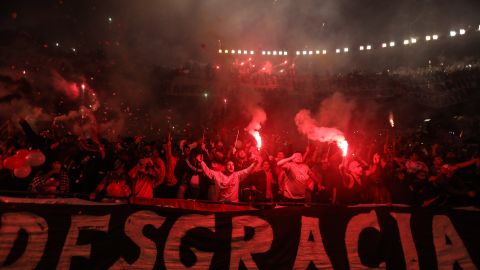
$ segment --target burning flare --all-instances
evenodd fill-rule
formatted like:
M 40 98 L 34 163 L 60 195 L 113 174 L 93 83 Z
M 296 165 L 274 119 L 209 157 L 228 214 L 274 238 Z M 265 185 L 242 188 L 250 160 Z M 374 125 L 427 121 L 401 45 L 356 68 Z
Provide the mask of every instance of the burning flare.
M 257 143 L 257 149 L 260 150 L 262 146 L 262 139 L 258 130 L 253 130 L 249 132 L 255 139 Z
M 389 122 L 392 128 L 394 127 L 394 117 L 393 112 L 390 111 L 389 114 Z
M 248 126 L 244 129 L 246 130 L 254 137 L 257 143 L 257 148 L 259 151 L 262 146 L 262 139 L 260 135 L 259 131 L 261 128 L 261 124 L 263 124 L 266 120 L 267 119 L 265 111 L 262 108 L 258 107 L 254 107 L 252 111 L 252 119 Z
M 337 141 L 337 144 L 339 148 L 340 148 L 342 152 L 342 156 L 345 157 L 347 156 L 348 148 L 348 142 L 344 139 L 342 140 Z

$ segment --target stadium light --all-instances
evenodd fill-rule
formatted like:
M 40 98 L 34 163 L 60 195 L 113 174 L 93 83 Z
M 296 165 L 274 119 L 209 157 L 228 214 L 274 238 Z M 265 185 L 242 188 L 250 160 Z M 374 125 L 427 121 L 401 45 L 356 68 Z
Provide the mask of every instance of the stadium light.
M 403 43 L 405 45 L 407 45 L 411 42 L 408 40 L 404 40 Z
M 336 53 L 340 53 L 341 50 L 340 49 L 336 49 Z
M 224 53 L 227 54 L 229 53 L 229 50 L 224 50 Z
M 271 51 L 267 51 L 267 55 L 271 55 Z
M 460 35 L 464 35 L 466 32 L 466 30 L 464 29 L 460 29 L 459 32 Z
M 279 55 L 283 55 L 283 51 L 279 51 L 278 53 Z
M 386 48 L 387 47 L 387 43 L 382 43 L 382 48 Z
M 285 51 L 283 52 L 284 56 L 288 55 L 288 53 L 289 52 Z
M 431 36 L 427 35 L 425 38 L 426 41 L 430 41 L 431 40 Z
M 326 54 L 328 52 L 326 50 L 322 50 L 322 54 Z
M 371 45 L 367 45 L 366 49 L 369 50 L 371 50 Z
M 296 51 L 296 55 L 300 55 L 300 51 Z
M 240 50 L 236 51 L 239 53 L 237 54 L 242 54 L 242 51 Z
M 222 52 L 222 50 L 220 48 L 218 52 L 221 54 Z
M 307 51 L 302 51 L 302 54 L 305 55 L 307 54 Z
M 251 55 L 254 55 L 254 51 L 252 49 L 250 52 Z
M 415 38 L 410 38 L 410 40 L 411 44 L 415 44 L 417 41 L 417 39 Z
M 480 31 L 480 26 L 479 24 L 477 31 Z
M 455 37 L 457 35 L 456 31 L 451 30 L 450 33 L 450 37 Z
M 309 51 L 308 54 L 311 55 L 313 54 L 313 51 Z
M 436 34 L 432 36 L 432 38 L 433 40 L 437 40 L 438 39 L 438 35 Z
M 359 49 L 361 51 L 363 51 L 364 50 L 364 46 L 360 46 Z
M 315 51 L 316 55 L 319 55 L 321 53 L 319 52 L 321 51 L 317 50 Z
M 395 42 L 393 41 L 392 40 L 389 44 L 390 47 L 394 47 L 395 46 Z
M 277 51 L 273 51 L 273 55 L 277 55 Z
M 244 49 L 243 54 L 247 55 L 249 53 L 247 52 L 249 51 L 245 50 Z
M 262 51 L 262 55 L 265 55 L 267 53 L 264 51 Z
M 231 53 L 234 54 L 237 52 L 235 50 L 231 50 Z

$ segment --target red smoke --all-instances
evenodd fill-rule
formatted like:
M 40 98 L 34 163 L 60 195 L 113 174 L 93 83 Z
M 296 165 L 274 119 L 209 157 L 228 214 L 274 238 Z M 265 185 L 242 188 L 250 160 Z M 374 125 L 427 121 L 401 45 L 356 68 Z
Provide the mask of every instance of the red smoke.
M 295 122 L 297 126 L 299 132 L 307 136 L 311 140 L 323 142 L 336 142 L 338 146 L 342 151 L 342 156 L 346 156 L 348 148 L 348 143 L 345 138 L 344 134 L 339 130 L 335 128 L 325 127 L 321 127 L 317 126 L 316 121 L 310 116 L 310 111 L 303 109 L 296 114 L 295 118 Z

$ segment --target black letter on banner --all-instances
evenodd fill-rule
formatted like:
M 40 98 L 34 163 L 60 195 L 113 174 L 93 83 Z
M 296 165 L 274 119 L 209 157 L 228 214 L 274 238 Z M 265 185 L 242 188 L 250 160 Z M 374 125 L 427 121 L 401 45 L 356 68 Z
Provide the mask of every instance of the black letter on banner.
M 48 237 L 48 226 L 45 219 L 32 213 L 24 212 L 17 213 L 5 213 L 2 215 L 0 227 L 0 268 L 5 269 L 34 269 L 38 264 L 43 254 Z M 28 240 L 26 248 L 23 254 L 14 263 L 7 266 L 3 265 L 13 246 L 18 234 L 21 229 L 25 230 L 28 235 Z
M 273 240 L 273 232 L 270 224 L 266 221 L 256 216 L 245 215 L 232 218 L 232 237 L 230 263 L 230 269 L 238 269 L 240 261 L 242 260 L 248 269 L 258 269 L 250 254 L 267 252 L 270 248 Z M 255 232 L 253 238 L 247 241 L 244 240 L 245 238 L 244 228 L 248 226 L 253 228 Z
M 358 243 L 360 234 L 363 230 L 367 228 L 372 227 L 380 231 L 379 225 L 375 211 L 371 210 L 368 214 L 360 214 L 353 217 L 349 222 L 347 226 L 346 235 L 346 245 L 349 262 L 351 266 L 351 269 L 364 269 L 369 268 L 362 265 L 358 252 Z M 378 267 L 384 269 L 385 269 L 385 263 L 381 263 Z
M 194 228 L 201 227 L 207 228 L 213 232 L 215 231 L 215 215 L 209 215 L 207 216 L 203 215 L 193 214 L 180 217 L 175 223 L 170 232 L 165 246 L 164 255 L 165 267 L 168 269 L 208 269 L 211 263 L 211 261 L 214 253 L 197 250 L 195 252 L 197 259 L 196 264 L 188 268 L 180 261 L 180 250 L 181 240 L 186 234 L 190 230 Z
M 294 269 L 306 269 L 309 265 L 312 261 L 317 269 L 333 269 L 330 259 L 327 255 L 323 244 L 323 240 L 320 231 L 319 226 L 319 222 L 318 218 L 306 217 L 302 216 L 302 223 L 300 243 L 298 249 L 294 267 Z M 309 241 L 310 234 L 314 235 L 313 236 L 313 241 Z
M 71 261 L 72 257 L 79 256 L 89 258 L 90 256 L 90 244 L 81 245 L 77 245 L 78 236 L 81 230 L 89 230 L 108 231 L 108 224 L 110 219 L 110 215 L 101 216 L 81 215 L 73 215 L 71 219 L 71 224 L 69 232 L 66 238 L 62 253 L 60 257 L 60 261 L 56 269 L 70 269 Z
M 400 238 L 404 255 L 406 265 L 406 269 L 415 270 L 419 269 L 418 258 L 416 249 L 414 241 L 412 236 L 410 223 L 411 217 L 411 213 L 392 213 L 393 218 L 396 220 L 400 234 Z
M 125 233 L 140 249 L 140 254 L 137 260 L 130 265 L 125 260 L 121 258 L 111 267 L 109 269 L 113 270 L 120 269 L 148 269 L 155 265 L 157 253 L 157 248 L 156 243 L 143 235 L 143 228 L 148 225 L 152 225 L 156 228 L 161 227 L 165 220 L 165 217 L 160 216 L 152 211 L 143 210 L 130 215 L 125 222 Z
M 476 269 L 465 246 L 464 245 L 462 240 L 456 231 L 453 225 L 448 217 L 444 215 L 435 215 L 432 224 L 434 242 L 438 265 L 438 269 L 453 269 L 455 261 L 464 269 Z M 447 244 L 446 237 L 450 239 L 451 244 Z

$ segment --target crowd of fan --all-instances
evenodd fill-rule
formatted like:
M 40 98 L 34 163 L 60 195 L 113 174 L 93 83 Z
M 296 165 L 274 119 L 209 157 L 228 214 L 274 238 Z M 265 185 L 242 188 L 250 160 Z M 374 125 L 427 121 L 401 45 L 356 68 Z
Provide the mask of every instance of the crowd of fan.
M 109 198 L 171 198 L 231 202 L 275 203 L 280 202 L 334 204 L 346 205 L 366 203 L 387 204 L 391 203 L 423 206 L 432 205 L 478 205 L 480 187 L 478 180 L 480 173 L 480 159 L 476 158 L 478 145 L 467 149 L 464 144 L 450 145 L 434 143 L 430 145 L 422 143 L 413 136 L 398 136 L 385 143 L 355 142 L 350 145 L 349 155 L 344 158 L 335 143 L 321 142 L 309 142 L 305 151 L 300 152 L 289 149 L 257 149 L 254 141 L 246 137 L 243 142 L 239 140 L 228 145 L 220 140 L 210 140 L 203 138 L 193 141 L 168 138 L 163 141 L 147 141 L 141 136 L 126 138 L 116 142 L 93 138 L 87 139 L 71 135 L 56 139 L 48 130 L 37 134 L 25 120 L 20 120 L 23 131 L 12 135 L 2 143 L 0 152 L 2 160 L 21 149 L 40 149 L 48 160 L 24 179 L 16 178 L 11 171 L 0 167 L 0 192 L 4 195 L 38 196 L 42 197 L 82 195 L 92 200 L 103 200 Z M 268 144 L 268 134 L 264 134 L 264 138 Z

